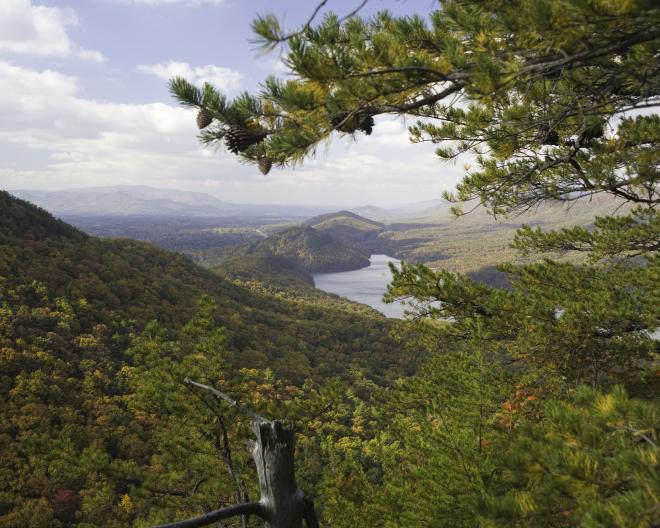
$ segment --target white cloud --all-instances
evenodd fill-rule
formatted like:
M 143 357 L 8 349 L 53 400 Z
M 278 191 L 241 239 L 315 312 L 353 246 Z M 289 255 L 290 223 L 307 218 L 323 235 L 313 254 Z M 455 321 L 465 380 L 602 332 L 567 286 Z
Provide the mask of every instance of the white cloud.
M 400 118 L 393 119 L 391 118 L 380 118 L 377 124 L 374 128 L 373 141 L 382 147 L 387 148 L 407 149 L 411 148 L 411 144 L 408 131 L 406 126 Z
M 3 93 L 15 94 L 18 97 L 40 95 L 45 97 L 54 96 L 66 96 L 75 94 L 77 90 L 77 79 L 51 70 L 47 70 L 40 72 L 32 70 L 27 70 L 6 62 L 0 62 L 0 77 L 3 81 Z
M 377 203 L 402 203 L 439 197 L 442 189 L 452 187 L 461 169 L 439 164 L 430 145 L 409 145 L 403 137 L 406 127 L 398 120 L 378 118 L 372 137 L 359 136 L 357 143 L 346 138 L 334 141 L 327 155 L 309 161 L 300 169 L 273 169 L 266 178 L 253 166 L 240 165 L 232 154 L 204 150 L 198 145 L 194 111 L 163 103 L 137 104 L 98 101 L 84 97 L 78 89 L 78 79 L 50 70 L 38 71 L 0 61 L 0 172 L 0 188 L 54 188 L 124 184 L 137 184 L 209 192 L 227 201 L 273 203 L 320 203 L 338 205 Z
M 79 20 L 75 12 L 71 9 L 51 7 L 33 4 L 32 0 L 1 0 L 0 5 L 0 50 L 16 54 L 27 54 L 41 56 L 75 56 L 85 59 L 100 62 L 104 60 L 103 55 L 98 51 L 82 49 L 73 42 L 67 32 L 67 27 L 77 25 Z
M 209 65 L 194 67 L 187 63 L 183 62 L 171 61 L 164 63 L 137 66 L 137 70 L 141 72 L 150 74 L 166 80 L 170 79 L 177 76 L 183 77 L 195 85 L 200 85 L 206 82 L 210 83 L 220 90 L 227 93 L 235 93 L 239 91 L 243 83 L 244 75 L 237 71 L 226 68 L 213 65 Z
M 0 131 L 0 159 L 4 160 L 0 172 L 0 186 L 7 188 L 21 186 L 41 186 L 56 182 L 60 185 L 75 184 L 91 184 L 112 181 L 134 182 L 151 178 L 155 180 L 190 170 L 215 161 L 203 158 L 197 145 L 194 112 L 162 103 L 140 104 L 122 104 L 97 101 L 80 97 L 77 90 L 77 79 L 51 71 L 35 71 L 0 61 Z M 17 151 L 27 150 L 38 154 L 47 161 L 40 170 L 21 171 L 20 167 L 10 167 Z

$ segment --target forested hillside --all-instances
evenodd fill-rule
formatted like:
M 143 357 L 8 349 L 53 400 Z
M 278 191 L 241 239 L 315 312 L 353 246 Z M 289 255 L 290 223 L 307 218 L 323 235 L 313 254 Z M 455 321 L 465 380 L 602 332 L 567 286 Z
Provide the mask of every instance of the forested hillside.
M 252 249 L 248 252 L 235 254 L 222 260 L 220 264 L 213 269 L 221 275 L 225 274 L 245 281 L 257 281 L 267 284 L 285 287 L 301 287 L 314 288 L 314 281 L 312 276 L 304 267 L 287 257 L 274 254 L 268 247 Z
M 389 238 L 382 236 L 386 228 L 384 224 L 376 222 L 347 211 L 340 212 L 323 215 L 312 218 L 304 223 L 315 229 L 329 234 L 343 243 L 361 252 L 367 257 L 373 254 L 395 254 L 396 246 Z
M 238 248 L 230 254 L 237 255 L 243 254 L 248 255 L 255 252 L 269 251 L 275 255 L 285 258 L 310 272 L 323 272 L 344 271 L 361 268 L 369 265 L 368 255 L 363 254 L 359 249 L 344 243 L 330 234 L 307 226 L 285 229 L 257 242 L 252 242 Z
M 251 282 L 234 282 L 198 267 L 183 257 L 135 241 L 95 239 L 84 234 L 31 205 L 0 192 L 0 396 L 1 408 L 0 527 L 132 526 L 137 519 L 162 516 L 183 490 L 194 488 L 193 450 L 168 451 L 172 439 L 165 432 L 178 412 L 170 407 L 186 396 L 181 382 L 186 375 L 215 383 L 221 378 L 251 401 L 282 379 L 280 398 L 292 391 L 309 400 L 312 413 L 315 381 L 302 389 L 305 380 L 326 380 L 333 375 L 352 380 L 351 368 L 361 369 L 380 381 L 413 369 L 413 362 L 402 357 L 401 347 L 389 337 L 390 323 L 376 312 L 309 289 L 309 296 Z M 204 494 L 214 495 L 223 485 L 213 481 L 175 507 L 181 513 Z M 206 428 L 208 417 L 201 413 L 183 418 L 196 431 Z M 181 472 L 157 460 L 174 456 L 190 470 Z

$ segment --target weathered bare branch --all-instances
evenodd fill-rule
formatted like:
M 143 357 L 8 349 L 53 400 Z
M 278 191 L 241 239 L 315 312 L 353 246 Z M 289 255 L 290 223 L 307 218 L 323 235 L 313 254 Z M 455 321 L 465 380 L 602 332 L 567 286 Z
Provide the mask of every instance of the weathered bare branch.
M 313 501 L 310 497 L 305 497 L 303 500 L 304 506 L 303 517 L 308 528 L 319 528 L 319 522 L 315 510 L 314 506 Z
M 256 421 L 259 422 L 271 422 L 271 421 L 248 408 L 241 406 L 235 399 L 211 386 L 196 382 L 188 378 L 184 378 L 183 383 L 209 392 L 218 398 L 223 400 L 240 411 L 248 415 Z
M 270 49 L 276 45 L 289 41 L 293 38 L 303 34 L 308 29 L 309 29 L 321 10 L 328 2 L 328 0 L 322 0 L 317 5 L 312 14 L 304 25 L 298 30 L 288 34 L 280 36 L 274 38 L 268 49 Z M 338 20 L 340 24 L 353 17 L 367 4 L 369 0 L 362 0 L 362 2 L 353 10 Z
M 260 502 L 253 502 L 234 505 L 209 512 L 201 516 L 171 523 L 161 524 L 152 528 L 196 528 L 206 526 L 218 521 L 242 515 L 255 515 L 263 518 L 263 507 Z
M 242 486 L 234 467 L 233 460 L 226 427 L 224 423 L 224 416 L 217 407 L 209 403 L 204 397 L 194 390 L 190 384 L 185 385 L 191 393 L 206 407 L 214 414 L 218 422 L 219 431 L 217 431 L 215 436 L 202 433 L 205 436 L 211 436 L 211 439 L 218 449 L 222 451 L 224 456 L 228 471 L 236 489 L 236 503 L 249 502 L 247 495 L 243 490 Z M 242 524 L 243 528 L 247 528 L 248 524 L 248 520 L 247 515 L 242 515 Z

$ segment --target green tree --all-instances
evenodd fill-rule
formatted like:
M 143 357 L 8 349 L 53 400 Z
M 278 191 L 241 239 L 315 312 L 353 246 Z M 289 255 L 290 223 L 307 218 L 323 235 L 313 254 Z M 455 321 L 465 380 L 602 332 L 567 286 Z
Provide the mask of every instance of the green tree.
M 318 23 L 312 22 L 288 34 L 273 15 L 258 16 L 252 27 L 264 49 L 285 46 L 284 61 L 295 78 L 285 81 L 267 78 L 258 94 L 244 94 L 231 101 L 208 84 L 198 88 L 181 78 L 171 79 L 171 91 L 183 105 L 199 109 L 202 143 L 221 144 L 247 161 L 285 165 L 301 162 L 335 132 L 343 134 L 371 133 L 377 115 L 390 113 L 418 120 L 410 129 L 412 140 L 438 143 L 437 155 L 446 160 L 470 153 L 475 165 L 447 197 L 461 204 L 475 200 L 495 215 L 516 215 L 549 200 L 571 203 L 603 192 L 635 207 L 625 214 L 598 219 L 594 232 L 579 228 L 547 233 L 525 227 L 518 234 L 514 245 L 525 252 L 572 251 L 586 253 L 591 266 L 545 262 L 523 267 L 509 266 L 502 268 L 512 276 L 511 294 L 487 289 L 461 276 L 406 265 L 395 277 L 389 298 L 412 297 L 424 315 L 455 318 L 452 333 L 471 340 L 476 322 L 485 325 L 495 338 L 510 341 L 495 344 L 517 361 L 523 357 L 570 378 L 569 383 L 629 383 L 650 370 L 656 347 L 649 334 L 659 327 L 658 289 L 660 233 L 656 208 L 660 200 L 658 181 L 660 118 L 654 110 L 660 102 L 660 9 L 652 1 L 522 0 L 447 0 L 425 16 L 395 17 L 385 11 L 368 18 L 328 15 Z
M 402 379 L 389 389 L 371 387 L 370 401 L 364 400 L 355 406 L 349 430 L 326 439 L 323 446 L 329 461 L 323 480 L 322 499 L 324 517 L 330 525 L 348 527 L 357 525 L 393 527 L 442 526 L 475 526 L 475 497 L 482 496 L 500 460 L 498 452 L 508 431 L 499 425 L 502 402 L 507 399 L 510 386 L 503 369 L 489 361 L 481 346 L 470 346 L 461 351 L 445 351 L 434 356 L 417 375 Z
M 660 519 L 660 481 L 657 474 L 660 451 L 657 444 L 660 419 L 657 405 L 643 401 L 630 399 L 620 387 L 607 394 L 582 386 L 566 401 L 550 400 L 545 405 L 545 418 L 540 422 L 526 422 L 521 425 L 501 461 L 501 478 L 481 500 L 480 515 L 484 526 L 524 526 L 557 527 L 569 526 L 600 527 L 606 526 L 627 527 L 656 526 Z
M 272 163 L 285 166 L 303 162 L 334 134 L 369 135 L 383 113 L 412 118 L 411 141 L 435 143 L 439 157 L 450 161 L 466 153 L 473 165 L 448 199 L 457 202 L 455 214 L 463 214 L 464 204 L 484 206 L 495 216 L 520 214 L 549 200 L 569 203 L 606 193 L 625 206 L 622 211 L 596 220 L 593 229 L 569 228 L 553 233 L 525 227 L 519 231 L 513 246 L 536 257 L 564 251 L 586 256 L 580 263 L 543 260 L 524 266 L 505 265 L 512 287 L 505 291 L 478 284 L 464 276 L 407 264 L 395 272 L 388 299 L 408 298 L 413 314 L 430 319 L 421 339 L 471 343 L 478 337 L 493 366 L 503 367 L 516 383 L 514 395 L 502 400 L 499 425 L 494 404 L 489 416 L 498 451 L 490 458 L 471 457 L 468 473 L 457 471 L 449 438 L 458 438 L 461 451 L 483 447 L 461 420 L 479 393 L 469 382 L 476 355 L 444 357 L 405 388 L 415 405 L 391 423 L 370 408 L 358 407 L 354 435 L 328 441 L 332 472 L 327 475 L 325 514 L 333 524 L 428 525 L 529 525 L 648 526 L 657 524 L 657 401 L 630 400 L 619 388 L 604 396 L 580 384 L 607 387 L 620 383 L 637 396 L 648 399 L 657 394 L 657 341 L 651 336 L 660 326 L 658 182 L 660 118 L 655 110 L 660 103 L 660 9 L 654 1 L 561 0 L 444 0 L 426 16 L 395 17 L 385 11 L 368 18 L 331 15 L 288 33 L 273 15 L 258 16 L 252 27 L 265 50 L 284 46 L 284 61 L 293 75 L 292 80 L 265 79 L 260 91 L 230 100 L 211 86 L 195 87 L 181 78 L 171 79 L 171 92 L 185 106 L 197 109 L 203 144 L 221 145 L 267 173 Z M 442 373 L 453 360 L 462 365 L 457 388 Z M 484 472 L 492 477 L 473 487 L 471 479 Z M 546 406 L 537 406 L 538 394 L 552 396 Z M 364 425 L 383 434 L 361 436 Z M 423 492 L 413 489 L 411 482 L 426 486 Z M 451 411 L 450 417 L 438 416 L 438 411 Z

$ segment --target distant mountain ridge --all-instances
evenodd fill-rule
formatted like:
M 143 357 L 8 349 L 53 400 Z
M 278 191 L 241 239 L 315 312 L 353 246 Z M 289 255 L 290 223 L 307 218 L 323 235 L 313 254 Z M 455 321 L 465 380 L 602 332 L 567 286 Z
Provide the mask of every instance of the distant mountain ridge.
M 312 217 L 338 214 L 337 209 L 346 209 L 341 214 L 355 214 L 365 221 L 392 222 L 404 217 L 417 216 L 440 205 L 442 200 L 430 200 L 423 202 L 384 207 L 370 205 L 350 207 L 307 205 L 249 204 L 234 203 L 219 199 L 207 193 L 136 185 L 120 185 L 116 186 L 83 187 L 51 191 L 21 189 L 7 191 L 12 195 L 35 204 L 52 214 L 69 220 L 76 217 L 115 216 L 119 217 L 146 216 L 226 217 L 272 217 L 294 219 L 307 219 Z
M 222 201 L 204 193 L 178 191 L 140 186 L 107 187 L 72 189 L 57 191 L 34 191 L 26 190 L 10 191 L 13 195 L 31 202 L 55 214 L 62 215 L 145 215 L 149 214 L 172 215 L 189 215 L 193 216 L 227 214 L 235 211 L 236 206 Z
M 451 205 L 446 200 L 438 198 L 438 199 L 427 200 L 419 202 L 388 206 L 375 206 L 371 205 L 351 207 L 348 208 L 351 212 L 367 219 L 383 223 L 387 223 L 396 222 L 403 218 L 420 215 L 427 211 L 445 207 L 447 210 Z
M 332 208 L 315 206 L 287 206 L 279 205 L 239 204 L 223 201 L 207 193 L 155 188 L 144 186 L 119 186 L 78 188 L 55 191 L 17 190 L 9 191 L 12 195 L 35 204 L 53 214 L 64 217 L 73 216 L 172 216 L 205 217 L 265 216 L 303 218 L 327 212 Z

